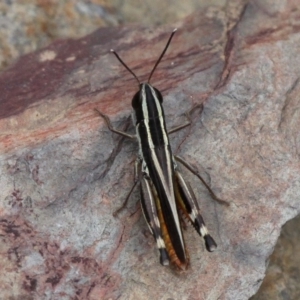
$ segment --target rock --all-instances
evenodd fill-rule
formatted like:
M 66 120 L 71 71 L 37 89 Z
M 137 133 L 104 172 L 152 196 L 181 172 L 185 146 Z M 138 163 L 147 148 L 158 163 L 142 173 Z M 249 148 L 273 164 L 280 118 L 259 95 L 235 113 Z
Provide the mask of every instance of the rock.
M 298 107 L 299 81 L 299 10 L 296 1 L 287 3 L 261 0 L 233 7 L 226 13 L 219 9 L 209 9 L 176 23 L 179 30 L 165 56 L 150 82 L 163 92 L 168 128 L 184 121 L 182 114 L 193 105 L 204 103 L 203 112 L 195 111 L 191 127 L 171 136 L 173 150 L 199 169 L 219 197 L 230 202 L 230 207 L 224 207 L 214 202 L 194 176 L 182 168 L 195 191 L 207 225 L 218 244 L 218 252 L 207 253 L 200 238 L 191 227 L 184 232 L 191 259 L 191 267 L 187 272 L 178 274 L 170 268 L 161 266 L 158 261 L 158 253 L 153 238 L 149 233 L 138 204 L 139 192 L 135 191 L 126 208 L 116 219 L 111 215 L 121 204 L 133 184 L 133 164 L 137 151 L 137 145 L 111 133 L 93 109 L 96 107 L 110 116 L 115 127 L 134 132 L 129 117 L 131 99 L 137 88 L 136 81 L 107 50 L 114 48 L 142 81 L 146 80 L 171 31 L 170 26 L 152 29 L 132 25 L 114 29 L 101 29 L 82 39 L 58 41 L 46 48 L 23 57 L 12 67 L 0 75 L 0 123 L 1 133 L 0 150 L 1 190 L 0 215 L 1 257 L 0 261 L 2 298 L 27 299 L 247 299 L 257 291 L 264 276 L 268 259 L 284 223 L 299 213 L 300 176 L 298 131 L 299 125 Z
M 60 0 L 43 1 L 37 0 L 31 0 L 29 1 L 0 1 L 0 8 L 1 13 L 0 24 L 0 39 L 1 43 L 0 52 L 0 70 L 6 67 L 20 56 L 46 46 L 57 39 L 68 38 L 82 37 L 93 31 L 100 26 L 116 25 L 119 23 L 116 13 L 113 17 L 110 11 L 115 10 L 110 3 L 99 0 L 92 1 L 72 0 L 74 1 Z
M 259 290 L 250 300 L 266 300 L 270 299 L 275 300 L 296 299 L 300 299 L 299 286 L 299 274 L 300 258 L 298 254 L 300 250 L 300 234 L 299 230 L 300 222 L 300 215 L 285 224 L 282 229 L 281 233 L 274 250 L 270 258 L 270 262 L 267 269 L 266 275 Z
M 20 56 L 46 46 L 55 40 L 66 38 L 78 38 L 87 35 L 99 27 L 110 26 L 116 26 L 120 24 L 132 22 L 137 22 L 144 25 L 150 26 L 174 22 L 188 15 L 196 10 L 202 9 L 210 5 L 225 6 L 225 0 L 202 0 L 198 1 L 188 0 L 183 2 L 180 0 L 172 0 L 172 6 L 168 1 L 154 0 L 129 0 L 125 1 L 121 0 L 108 1 L 98 0 L 89 1 L 83 0 L 53 0 L 49 1 L 31 0 L 29 1 L 0 1 L 0 8 L 1 15 L 0 22 L 0 71 L 8 66 Z

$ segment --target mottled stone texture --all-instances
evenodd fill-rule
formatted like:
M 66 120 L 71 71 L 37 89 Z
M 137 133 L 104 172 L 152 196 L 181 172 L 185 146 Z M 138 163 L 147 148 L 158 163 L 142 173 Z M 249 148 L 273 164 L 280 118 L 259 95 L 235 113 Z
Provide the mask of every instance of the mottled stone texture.
M 112 12 L 116 13 L 110 1 L 100 0 L 36 0 L 25 0 L 19 1 L 13 0 L 11 1 L 0 1 L 0 70 L 8 66 L 14 59 L 39 48 L 44 47 L 54 40 L 60 38 L 82 37 L 90 33 L 100 26 L 117 25 L 118 21 L 117 15 L 112 16 Z
M 170 0 L 166 1 L 156 0 L 86 0 L 24 0 L 20 1 L 16 0 L 4 1 L 0 1 L 0 70 L 4 69 L 20 56 L 46 46 L 57 39 L 68 38 L 78 38 L 88 34 L 100 27 L 109 26 L 115 26 L 132 22 L 150 26 L 162 24 L 171 23 L 188 15 L 198 9 L 202 9 L 210 5 L 224 6 L 226 0 Z M 237 2 L 241 0 L 229 0 Z
M 110 116 L 116 127 L 133 131 L 129 118 L 131 98 L 138 88 L 132 77 L 107 50 L 114 47 L 142 80 L 146 80 L 170 33 L 171 28 L 147 29 L 136 26 L 99 30 L 84 39 L 56 42 L 45 49 L 21 58 L 16 64 L 0 76 L 0 125 L 1 131 L 0 152 L 1 187 L 0 210 L 0 289 L 2 299 L 229 299 L 246 300 L 257 291 L 263 279 L 268 259 L 284 223 L 300 211 L 299 116 L 300 69 L 297 63 L 300 59 L 300 15 L 298 1 L 261 1 L 233 7 L 226 12 L 216 9 L 199 12 L 173 25 L 179 29 L 165 57 L 153 77 L 152 83 L 163 92 L 168 127 L 183 122 L 182 112 L 196 104 L 205 103 L 201 114 L 195 110 L 191 127 L 171 136 L 174 151 L 197 167 L 219 197 L 231 202 L 229 209 L 216 204 L 194 176 L 184 170 L 184 174 L 194 188 L 207 224 L 219 247 L 216 253 L 207 253 L 200 238 L 189 227 L 185 235 L 191 258 L 191 269 L 179 275 L 171 269 L 159 265 L 157 250 L 144 221 L 137 201 L 140 194 L 136 191 L 127 207 L 117 219 L 111 213 L 121 204 L 133 181 L 133 164 L 138 146 L 111 133 L 93 110 L 95 106 Z
M 284 226 L 274 251 L 271 256 L 269 265 L 267 269 L 266 275 L 260 288 L 256 295 L 251 298 L 251 300 L 287 300 L 300 299 L 299 285 L 300 271 L 299 273 L 300 263 L 300 229 L 300 214 L 296 218 L 288 222 Z

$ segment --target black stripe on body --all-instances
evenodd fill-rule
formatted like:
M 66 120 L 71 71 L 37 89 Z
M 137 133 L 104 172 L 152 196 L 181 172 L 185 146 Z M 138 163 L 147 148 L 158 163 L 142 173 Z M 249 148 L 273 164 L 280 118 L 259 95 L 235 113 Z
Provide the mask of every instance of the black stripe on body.
M 141 146 L 142 149 L 147 149 L 166 145 L 166 141 L 168 145 L 169 144 L 168 137 L 163 129 L 162 131 L 162 125 L 165 126 L 164 121 L 162 117 L 156 117 L 158 118 L 147 120 L 142 120 L 137 126 L 140 138 L 141 137 L 142 137 Z M 151 141 L 149 141 L 149 140 L 145 138 L 150 136 L 151 137 Z
M 173 158 L 166 129 L 163 109 L 161 104 L 162 100 L 160 93 L 149 84 L 141 84 L 141 88 L 138 94 L 136 94 L 133 100 L 133 107 L 135 111 L 137 136 L 139 141 L 140 150 L 140 154 L 143 160 L 143 172 L 147 174 L 152 180 L 159 201 L 158 205 L 161 209 L 163 217 L 163 221 L 166 227 L 174 250 L 179 260 L 183 263 L 187 263 L 187 257 L 181 228 L 175 199 L 174 188 L 174 171 Z

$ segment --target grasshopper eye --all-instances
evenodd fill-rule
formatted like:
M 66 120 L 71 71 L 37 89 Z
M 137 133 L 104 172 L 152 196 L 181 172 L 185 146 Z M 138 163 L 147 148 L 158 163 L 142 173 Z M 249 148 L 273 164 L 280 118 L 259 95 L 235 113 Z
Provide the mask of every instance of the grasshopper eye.
M 134 96 L 132 100 L 132 106 L 135 110 L 136 109 L 140 106 L 140 91 L 138 91 Z

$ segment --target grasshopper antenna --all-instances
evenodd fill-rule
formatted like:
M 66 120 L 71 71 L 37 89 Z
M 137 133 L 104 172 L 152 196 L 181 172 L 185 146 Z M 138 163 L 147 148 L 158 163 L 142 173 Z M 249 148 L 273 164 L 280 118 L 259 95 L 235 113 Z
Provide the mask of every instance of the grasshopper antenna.
M 150 83 L 150 80 L 156 68 L 160 62 L 162 58 L 167 50 L 172 39 L 177 30 L 177 28 L 175 28 L 172 32 L 170 37 L 164 49 L 156 63 L 153 68 L 148 79 L 148 83 Z
M 125 63 L 113 49 L 111 49 L 110 52 L 114 54 L 121 64 L 132 74 L 140 86 L 140 82 L 136 75 L 134 73 Z

